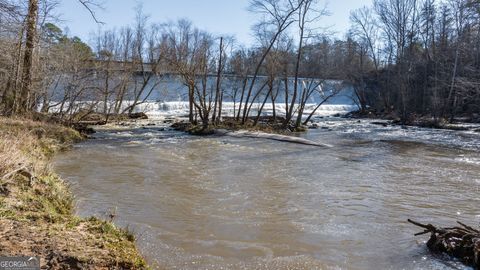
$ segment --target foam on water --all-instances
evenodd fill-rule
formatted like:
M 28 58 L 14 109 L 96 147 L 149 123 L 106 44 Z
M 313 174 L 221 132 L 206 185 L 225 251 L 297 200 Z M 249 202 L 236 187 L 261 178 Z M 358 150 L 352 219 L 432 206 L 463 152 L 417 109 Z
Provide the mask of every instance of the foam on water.
M 462 162 L 470 164 L 480 165 L 480 158 L 469 157 L 461 156 L 457 158 L 456 159 L 456 160 Z
M 330 118 L 326 120 L 317 119 L 317 127 L 321 130 L 345 133 L 353 137 L 376 141 L 387 140 L 396 140 L 414 142 L 421 142 L 426 144 L 439 145 L 456 148 L 475 150 L 480 150 L 480 133 L 476 132 L 438 129 L 393 125 L 388 124 L 388 121 L 374 120 L 366 120 Z M 384 125 L 379 125 L 378 122 L 386 124 Z

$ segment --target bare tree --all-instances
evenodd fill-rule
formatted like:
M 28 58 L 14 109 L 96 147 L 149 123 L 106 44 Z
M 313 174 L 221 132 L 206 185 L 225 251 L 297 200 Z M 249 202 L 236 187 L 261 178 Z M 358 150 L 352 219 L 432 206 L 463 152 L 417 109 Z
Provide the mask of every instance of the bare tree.
M 221 121 L 222 102 L 223 96 L 221 89 L 221 84 L 222 74 L 224 67 L 224 45 L 223 41 L 224 41 L 223 37 L 220 37 L 219 53 L 217 69 L 216 87 L 215 96 L 214 109 L 212 119 L 212 120 L 215 124 L 217 121 Z M 218 109 L 218 118 L 217 117 L 217 107 Z
M 312 22 L 317 22 L 320 18 L 329 14 L 328 10 L 325 7 L 318 11 L 315 6 L 319 2 L 315 0 L 306 0 L 301 2 L 298 11 L 298 18 L 299 42 L 297 50 L 297 55 L 295 65 L 294 77 L 293 94 L 289 110 L 286 115 L 285 126 L 289 123 L 292 118 L 294 113 L 295 103 L 300 103 L 297 112 L 297 119 L 295 123 L 295 128 L 299 128 L 302 123 L 302 118 L 306 103 L 313 92 L 309 92 L 307 88 L 302 92 L 299 102 L 297 100 L 299 84 L 300 67 L 302 60 L 303 52 L 305 44 L 312 38 L 319 35 L 315 31 L 315 29 L 311 27 Z
M 373 59 L 373 62 L 375 66 L 375 70 L 378 71 L 380 63 L 378 54 L 379 52 L 378 44 L 379 40 L 379 28 L 378 28 L 375 16 L 370 8 L 364 7 L 359 9 L 352 11 L 350 16 L 350 20 L 352 24 L 352 34 L 359 39 L 362 44 L 368 49 L 369 56 Z
M 8 114 L 16 113 L 21 114 L 25 114 L 30 112 L 36 108 L 39 91 L 33 91 L 37 86 L 33 84 L 36 77 L 40 77 L 35 66 L 38 61 L 40 50 L 37 46 L 39 41 L 40 29 L 44 26 L 48 19 L 56 19 L 50 17 L 58 2 L 53 0 L 47 1 L 29 0 L 25 14 L 22 8 L 6 0 L 0 1 L 0 20 L 8 23 L 8 25 L 15 25 L 18 27 L 16 31 L 16 44 L 13 56 L 15 60 L 11 61 L 12 66 L 10 75 L 2 94 L 3 111 Z M 94 14 L 92 7 L 97 2 L 80 0 L 82 4 L 90 10 Z
M 351 12 L 350 19 L 352 24 L 352 28 L 350 32 L 352 36 L 360 45 L 357 51 L 360 58 L 359 65 L 352 65 L 352 69 L 349 69 L 348 76 L 347 74 L 348 79 L 353 85 L 356 100 L 362 112 L 366 112 L 368 104 L 367 90 L 365 78 L 370 71 L 367 64 L 369 60 L 368 57 L 373 60 L 374 68 L 374 76 L 378 76 L 380 66 L 379 47 L 379 29 L 373 12 L 370 8 L 364 7 Z
M 412 61 L 412 52 L 407 50 L 408 48 L 412 49 L 413 41 L 415 39 L 418 20 L 417 7 L 418 3 L 417 0 L 374 0 L 374 7 L 378 15 L 386 42 L 390 45 L 390 57 L 394 58 L 396 66 L 396 78 L 397 92 L 400 97 L 400 108 L 402 120 L 407 122 L 408 112 L 407 108 L 410 96 L 408 94 L 408 86 Z
M 295 1 L 259 0 L 253 0 L 250 7 L 252 11 L 257 13 L 263 16 L 263 20 L 257 24 L 256 28 L 266 32 L 271 31 L 271 37 L 268 43 L 263 46 L 265 48 L 256 66 L 251 80 L 250 81 L 243 111 L 242 123 L 245 123 L 248 116 L 248 109 L 246 105 L 249 103 L 253 90 L 261 68 L 268 54 L 271 50 L 280 35 L 295 22 L 294 16 L 303 4 L 304 0 Z
M 197 115 L 199 116 L 204 128 L 208 127 L 210 123 L 211 112 L 215 101 L 216 92 L 209 82 L 209 74 L 215 72 L 216 65 L 214 57 L 214 49 L 215 39 L 208 33 L 192 27 L 191 23 L 185 20 L 181 20 L 174 24 L 169 25 L 167 38 L 169 51 L 167 59 L 170 68 L 180 75 L 183 84 L 188 88 L 189 112 L 189 119 L 191 123 L 197 123 Z M 220 83 L 217 90 L 220 91 Z M 220 66 L 220 74 L 222 68 Z
M 38 5 L 38 0 L 29 0 L 28 11 L 26 22 L 26 40 L 24 54 L 23 58 L 22 75 L 22 85 L 16 109 L 14 110 L 18 113 L 24 113 L 28 111 L 30 107 L 29 100 L 31 92 L 32 80 L 33 55 L 35 46 L 37 31 Z

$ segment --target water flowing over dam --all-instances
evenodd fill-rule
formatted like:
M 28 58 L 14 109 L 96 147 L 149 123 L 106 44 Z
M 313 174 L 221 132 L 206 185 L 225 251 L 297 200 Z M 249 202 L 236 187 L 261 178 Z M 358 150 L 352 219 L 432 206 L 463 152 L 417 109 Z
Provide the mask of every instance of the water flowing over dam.
M 100 130 L 95 139 L 79 144 L 71 151 L 56 157 L 56 171 L 69 182 L 76 196 L 78 212 L 82 215 L 94 215 L 105 218 L 113 210 L 116 215 L 115 223 L 136 231 L 141 249 L 154 268 L 180 269 L 463 269 L 461 264 L 448 258 L 431 255 L 423 243 L 412 236 L 418 230 L 406 222 L 407 218 L 447 225 L 459 220 L 472 224 L 480 222 L 478 207 L 480 203 L 480 134 L 473 132 L 424 129 L 420 128 L 378 125 L 366 120 L 351 120 L 336 118 L 318 119 L 318 128 L 297 136 L 307 140 L 328 144 L 333 147 L 317 147 L 264 139 L 227 136 L 194 137 L 170 129 L 163 123 L 135 128 L 129 127 Z
M 144 112 L 151 118 L 155 118 L 167 116 L 180 116 L 188 114 L 189 109 L 188 94 L 188 89 L 178 76 L 166 75 L 162 76 L 156 76 L 148 82 L 144 90 L 139 96 L 138 103 L 133 107 L 133 112 Z M 307 89 L 314 92 L 307 101 L 305 112 L 307 116 L 316 108 L 318 103 L 325 102 L 315 113 L 316 116 L 328 116 L 347 113 L 358 109 L 355 95 L 352 86 L 342 81 L 305 78 L 300 78 L 298 84 L 298 96 Z M 106 88 L 99 79 L 92 79 L 91 90 L 87 91 L 72 104 L 62 101 L 68 93 L 68 87 L 61 85 L 57 87 L 65 90 L 56 92 L 51 98 L 50 112 L 66 112 L 73 113 L 83 108 L 93 108 L 97 111 L 102 112 L 107 108 L 107 112 L 112 112 L 118 101 L 114 90 L 110 90 L 104 93 L 98 93 L 98 89 Z M 223 101 L 222 110 L 225 115 L 233 115 L 238 113 L 239 104 L 242 100 L 241 95 L 242 81 L 235 78 L 226 76 L 223 80 Z M 249 102 L 252 112 L 257 112 L 260 107 L 267 91 L 262 90 L 263 81 L 267 78 L 260 76 L 253 88 L 253 97 Z M 120 113 L 134 103 L 134 97 L 139 90 L 138 85 L 142 83 L 141 77 L 137 76 L 138 82 L 129 85 L 120 103 Z M 275 110 L 278 115 L 284 114 L 287 106 L 285 102 L 285 88 L 279 80 L 275 88 Z M 207 97 L 208 101 L 212 102 L 216 78 L 210 76 L 207 82 L 208 92 Z M 271 115 L 274 108 L 269 97 L 261 112 L 265 115 Z M 294 78 L 287 78 L 290 99 L 294 83 Z M 107 102 L 101 101 L 92 102 L 91 97 L 97 97 L 102 96 L 101 100 L 107 100 Z M 333 97 L 326 99 L 331 93 L 336 93 Z M 115 85 L 115 80 L 110 84 Z M 261 93 L 256 95 L 257 91 Z

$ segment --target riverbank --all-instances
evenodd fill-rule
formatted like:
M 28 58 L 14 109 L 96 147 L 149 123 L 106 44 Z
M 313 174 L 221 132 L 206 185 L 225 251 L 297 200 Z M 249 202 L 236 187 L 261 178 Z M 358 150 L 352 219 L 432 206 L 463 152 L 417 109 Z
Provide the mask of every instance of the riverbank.
M 57 125 L 20 119 L 0 118 L 0 238 L 0 255 L 5 256 L 23 255 L 28 256 L 40 256 L 43 266 L 49 269 L 147 269 L 146 263 L 135 246 L 135 236 L 127 230 L 117 228 L 113 223 L 93 218 L 80 218 L 74 214 L 74 198 L 65 182 L 51 170 L 50 161 L 54 154 L 69 147 L 74 143 L 82 140 L 82 136 L 74 130 Z
M 345 118 L 362 119 L 372 119 L 385 120 L 389 122 L 379 122 L 378 125 L 394 125 L 418 127 L 436 129 L 464 131 L 469 131 L 480 132 L 480 116 L 476 115 L 473 115 L 456 118 L 452 121 L 445 119 L 437 119 L 431 116 L 418 116 L 412 115 L 407 122 L 402 122 L 399 116 L 394 113 L 389 113 L 377 112 L 373 110 L 365 111 L 366 112 L 358 111 L 352 112 L 344 116 Z

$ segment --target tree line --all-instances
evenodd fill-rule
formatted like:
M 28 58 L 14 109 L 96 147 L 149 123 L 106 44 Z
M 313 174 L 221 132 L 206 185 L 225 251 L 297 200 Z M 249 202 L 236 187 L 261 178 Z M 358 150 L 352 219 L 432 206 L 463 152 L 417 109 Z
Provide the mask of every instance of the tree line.
M 249 121 L 257 123 L 266 104 L 271 103 L 274 109 L 274 117 L 283 113 L 283 124 L 287 126 L 294 122 L 296 127 L 302 126 L 305 115 L 305 105 L 315 94 L 328 99 L 338 90 L 323 91 L 323 79 L 305 85 L 299 82 L 301 77 L 331 78 L 336 76 L 326 67 L 325 62 L 335 63 L 336 48 L 342 45 L 330 41 L 312 25 L 328 13 L 324 8 L 318 8 L 320 3 L 316 0 L 252 0 L 249 9 L 258 14 L 259 20 L 253 28 L 257 43 L 247 49 L 229 36 L 217 36 L 197 28 L 190 22 L 184 19 L 167 23 L 151 23 L 141 10 L 137 9 L 135 24 L 116 29 L 99 31 L 89 46 L 78 38 L 66 35 L 53 22 L 53 12 L 57 3 L 53 1 L 19 1 L 0 0 L 1 35 L 0 42 L 6 53 L 0 56 L 2 71 L 0 77 L 2 84 L 0 105 L 4 115 L 25 114 L 33 111 L 50 112 L 55 109 L 61 117 L 69 118 L 80 110 L 100 110 L 106 114 L 132 113 L 135 107 L 145 102 L 156 88 L 166 72 L 173 72 L 178 75 L 180 82 L 188 89 L 189 119 L 192 123 L 208 126 L 222 121 L 222 105 L 226 94 L 235 101 L 234 119 L 243 124 Z M 235 84 L 226 85 L 224 78 L 225 73 L 235 77 Z M 278 103 L 284 104 L 285 112 L 275 112 Z M 92 2 L 81 1 L 87 8 L 91 8 Z M 314 60 L 322 55 L 322 62 Z M 216 83 L 211 83 L 212 73 Z M 277 100 L 280 95 L 284 100 Z M 318 48 L 313 51 L 310 46 Z
M 0 46 L 3 52 L 0 56 L 0 111 L 5 115 L 26 114 L 36 111 L 57 113 L 59 117 L 68 119 L 82 111 L 100 111 L 107 115 L 131 113 L 141 104 L 145 103 L 168 73 L 175 73 L 178 81 L 188 89 L 189 121 L 205 127 L 222 123 L 223 103 L 226 98 L 235 101 L 233 119 L 241 124 L 257 124 L 267 103 L 273 108 L 273 116 L 287 128 L 297 129 L 308 122 L 322 104 L 307 108 L 309 101 L 316 96 L 325 101 L 337 94 L 341 87 L 326 88 L 325 79 L 337 79 L 353 84 L 356 96 L 355 100 L 363 112 L 375 110 L 387 114 L 397 114 L 404 123 L 418 116 L 429 116 L 439 121 L 443 119 L 452 120 L 457 116 L 480 112 L 480 92 L 478 88 L 480 32 L 479 21 L 480 5 L 478 0 L 451 0 L 437 3 L 433 0 L 374 0 L 372 6 L 353 11 L 351 17 L 352 27 L 343 40 L 331 38 L 327 30 L 318 27 L 329 12 L 320 0 L 251 0 L 249 10 L 259 16 L 253 30 L 256 42 L 247 48 L 228 35 L 217 36 L 196 27 L 186 19 L 165 23 L 152 23 L 138 7 L 134 24 L 116 29 L 98 31 L 89 45 L 78 38 L 65 34 L 55 23 L 54 11 L 58 2 L 50 0 L 30 0 L 26 1 L 0 0 Z M 95 2 L 79 0 L 91 13 L 95 21 Z M 226 74 L 235 81 L 227 84 L 225 78 Z M 313 78 L 307 82 L 301 78 Z
M 356 10 L 351 13 L 352 28 L 349 36 L 358 43 L 357 52 L 361 60 L 353 65 L 347 76 L 350 81 L 354 83 L 360 106 L 364 111 L 374 109 L 380 112 L 398 114 L 403 123 L 409 123 L 422 116 L 432 118 L 435 122 L 452 121 L 457 117 L 479 114 L 480 110 L 480 69 L 480 0 L 449 0 L 445 1 L 425 0 L 374 0 L 372 6 Z

